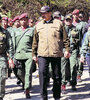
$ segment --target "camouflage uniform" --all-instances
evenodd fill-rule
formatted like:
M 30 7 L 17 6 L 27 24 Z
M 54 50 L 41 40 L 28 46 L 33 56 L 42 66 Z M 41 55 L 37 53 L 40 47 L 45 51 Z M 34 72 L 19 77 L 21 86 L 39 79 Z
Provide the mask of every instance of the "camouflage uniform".
M 77 31 L 79 31 L 80 42 L 79 43 L 79 53 L 80 55 L 81 44 L 82 46 L 82 41 L 85 31 L 84 29 L 86 28 L 84 28 L 86 24 L 83 22 L 79 22 L 76 26 Z M 82 76 L 83 68 L 83 63 L 80 62 L 80 59 L 78 59 L 77 68 L 78 68 L 77 73 L 78 76 Z
M 87 63 L 89 67 L 89 76 L 90 74 L 90 29 L 86 34 L 82 47 L 80 51 L 81 56 L 82 56 L 86 57 Z M 87 53 L 87 58 L 86 56 Z
M 69 39 L 70 37 L 70 41 L 71 53 L 71 57 L 69 58 L 70 62 L 70 67 L 71 75 L 71 79 L 70 82 L 71 80 L 71 85 L 74 86 L 77 84 L 76 78 L 77 76 L 77 66 L 78 58 L 77 60 L 79 46 L 79 33 L 73 25 L 71 25 L 73 26 L 69 28 L 68 26 L 65 26 L 66 31 L 68 34 Z
M 3 98 L 5 94 L 5 81 L 7 77 L 7 54 L 5 53 L 9 53 L 9 57 L 12 58 L 13 56 L 13 47 L 12 40 L 10 36 L 10 35 L 7 30 L 6 30 L 1 27 L 0 28 L 0 97 Z

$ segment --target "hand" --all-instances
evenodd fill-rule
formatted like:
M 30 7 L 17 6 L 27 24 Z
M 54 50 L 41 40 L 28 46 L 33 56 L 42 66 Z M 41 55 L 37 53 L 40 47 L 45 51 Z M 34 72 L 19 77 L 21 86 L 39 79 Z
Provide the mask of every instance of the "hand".
M 64 52 L 64 57 L 67 58 L 68 58 L 72 55 L 67 51 Z
M 80 62 L 84 63 L 85 59 L 84 60 L 84 56 L 81 56 L 80 58 Z
M 38 61 L 38 59 L 35 55 L 32 59 L 37 63 Z
M 9 67 L 12 68 L 14 68 L 14 63 L 12 59 L 9 59 L 8 64 L 9 62 Z

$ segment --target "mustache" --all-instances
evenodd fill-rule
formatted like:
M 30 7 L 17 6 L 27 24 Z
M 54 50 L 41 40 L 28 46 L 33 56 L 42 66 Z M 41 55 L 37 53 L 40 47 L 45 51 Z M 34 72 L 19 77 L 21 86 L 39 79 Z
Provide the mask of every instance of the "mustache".
M 44 16 L 42 16 L 42 18 L 47 18 Z

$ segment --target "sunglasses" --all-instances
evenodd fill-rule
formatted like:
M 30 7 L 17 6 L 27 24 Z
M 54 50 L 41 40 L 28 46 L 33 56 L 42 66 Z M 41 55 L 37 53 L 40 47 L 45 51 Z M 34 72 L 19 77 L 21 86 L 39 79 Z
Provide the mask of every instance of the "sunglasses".
M 71 21 L 71 19 L 66 19 L 66 21 Z

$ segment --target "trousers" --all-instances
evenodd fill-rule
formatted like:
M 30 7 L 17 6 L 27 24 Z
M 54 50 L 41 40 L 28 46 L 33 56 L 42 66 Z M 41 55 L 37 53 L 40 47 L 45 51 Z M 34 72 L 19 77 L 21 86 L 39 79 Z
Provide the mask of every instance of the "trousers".
M 38 57 L 39 70 L 39 74 L 40 86 L 40 92 L 42 97 L 47 97 L 47 89 L 48 75 L 48 71 L 49 63 L 51 63 L 52 72 L 53 76 L 53 90 L 52 88 L 53 92 L 53 97 L 56 98 L 60 98 L 61 88 L 61 58 L 60 57 L 56 58 L 52 57 L 40 57 L 42 56 Z

